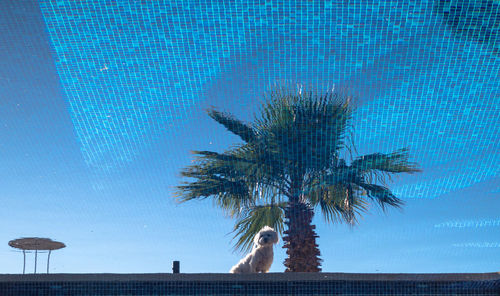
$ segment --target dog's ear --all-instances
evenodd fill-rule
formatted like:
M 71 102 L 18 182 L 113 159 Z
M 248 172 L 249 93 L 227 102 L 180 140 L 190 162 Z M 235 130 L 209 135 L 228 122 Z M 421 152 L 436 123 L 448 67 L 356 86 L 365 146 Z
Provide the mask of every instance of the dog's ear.
M 254 246 L 258 246 L 259 245 L 259 241 L 260 235 L 262 231 L 262 230 L 260 231 L 255 235 L 254 240 Z

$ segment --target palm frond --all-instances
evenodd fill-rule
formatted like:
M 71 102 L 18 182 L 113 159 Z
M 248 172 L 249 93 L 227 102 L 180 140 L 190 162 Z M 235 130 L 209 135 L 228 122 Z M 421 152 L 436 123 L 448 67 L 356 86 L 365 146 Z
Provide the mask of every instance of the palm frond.
M 416 163 L 409 161 L 409 153 L 408 149 L 404 148 L 388 154 L 376 153 L 363 156 L 356 158 L 351 164 L 351 166 L 363 171 L 367 171 L 376 170 L 387 173 L 399 173 L 404 172 L 409 173 L 420 172 L 421 170 Z
M 247 184 L 243 180 L 235 181 L 229 180 L 225 178 L 214 176 L 204 177 L 192 182 L 185 182 L 181 185 L 177 186 L 177 191 L 175 194 L 179 203 L 181 203 L 195 199 L 204 199 L 209 197 L 213 197 L 216 204 L 227 213 L 231 216 L 238 215 L 242 208 L 254 203 L 254 198 L 251 193 Z
M 276 150 L 288 172 L 296 171 L 297 167 L 304 172 L 321 170 L 327 168 L 334 159 L 338 158 L 340 152 L 348 147 L 352 129 L 352 109 L 348 102 L 348 97 L 330 91 L 322 95 L 304 91 L 302 94 L 286 93 L 271 93 L 261 109 L 261 116 L 256 119 L 254 126 L 257 134 L 265 135 L 266 144 L 271 143 Z
M 176 195 L 179 203 L 194 199 L 212 197 L 216 205 L 232 217 L 239 215 L 244 208 L 254 204 L 259 200 L 270 202 L 281 201 L 280 196 L 286 193 L 286 184 L 280 173 L 267 162 L 260 160 L 263 156 L 250 149 L 247 144 L 221 154 L 210 151 L 193 151 L 197 157 L 195 164 L 184 168 L 181 172 L 181 176 L 196 179 L 193 181 L 184 183 L 177 187 Z
M 222 112 L 218 111 L 214 109 L 208 109 L 207 112 L 209 116 L 222 125 L 228 130 L 234 134 L 238 135 L 242 140 L 248 143 L 253 141 L 256 139 L 256 135 L 254 129 L 249 125 L 235 118 L 230 113 Z
M 327 222 L 345 222 L 351 225 L 356 225 L 358 222 L 358 217 L 368 210 L 368 205 L 366 201 L 359 197 L 359 192 L 353 190 L 351 185 L 347 183 L 338 183 L 334 185 L 316 187 L 315 190 L 308 194 L 308 202 L 314 207 L 319 206 L 324 217 Z
M 277 184 L 282 184 L 286 181 L 286 176 L 283 170 L 281 163 L 275 159 L 275 157 L 270 149 L 264 149 L 259 146 L 261 145 L 246 144 L 236 148 L 230 152 L 233 156 L 239 159 L 245 159 L 245 163 L 239 164 L 239 168 L 244 168 L 247 178 L 270 181 Z
M 385 187 L 380 185 L 374 184 L 359 183 L 357 185 L 364 189 L 368 197 L 376 201 L 383 211 L 386 211 L 386 206 L 391 206 L 396 208 L 400 208 L 404 205 L 404 201 L 396 197 L 389 189 Z
M 273 171 L 266 163 L 258 161 L 258 156 L 254 155 L 248 151 L 244 152 L 239 148 L 228 151 L 222 154 L 210 151 L 192 151 L 197 157 L 195 164 L 186 168 L 181 171 L 181 175 L 185 177 L 200 178 L 208 176 L 221 176 L 233 179 L 244 179 L 250 184 L 262 178 L 270 175 Z

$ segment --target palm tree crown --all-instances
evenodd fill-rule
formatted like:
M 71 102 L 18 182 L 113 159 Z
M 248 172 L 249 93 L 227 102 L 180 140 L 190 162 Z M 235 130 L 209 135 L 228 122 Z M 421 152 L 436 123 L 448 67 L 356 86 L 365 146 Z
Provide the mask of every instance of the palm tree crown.
M 181 202 L 202 198 L 213 198 L 216 204 L 232 217 L 237 219 L 234 229 L 237 248 L 247 250 L 251 248 L 253 237 L 265 224 L 274 228 L 281 234 L 285 234 L 284 241 L 288 256 L 285 262 L 288 271 L 320 271 L 320 253 L 315 240 L 317 236 L 311 221 L 315 210 L 319 209 L 328 222 L 336 221 L 356 224 L 359 216 L 368 209 L 369 201 L 375 202 L 385 211 L 386 206 L 401 207 L 404 203 L 385 186 L 385 179 L 396 173 L 411 173 L 419 171 L 417 165 L 408 161 L 409 155 L 405 148 L 388 154 L 376 153 L 358 157 L 348 163 L 345 158 L 350 155 L 354 147 L 351 140 L 353 111 L 349 97 L 335 92 L 318 93 L 308 92 L 293 93 L 287 90 L 279 89 L 271 92 L 261 107 L 259 116 L 251 123 L 240 121 L 230 114 L 209 108 L 208 115 L 231 132 L 239 136 L 243 142 L 222 153 L 207 151 L 194 151 L 198 161 L 181 171 L 181 176 L 193 178 L 179 186 L 177 194 Z

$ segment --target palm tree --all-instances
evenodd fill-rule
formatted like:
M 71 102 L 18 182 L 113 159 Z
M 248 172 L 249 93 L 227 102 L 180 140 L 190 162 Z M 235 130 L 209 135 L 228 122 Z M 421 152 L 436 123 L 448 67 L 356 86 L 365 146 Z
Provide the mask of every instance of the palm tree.
M 183 202 L 195 199 L 212 198 L 216 205 L 225 211 L 229 216 L 237 219 L 234 230 L 236 241 L 235 247 L 244 250 L 251 249 L 253 236 L 266 224 L 274 228 L 283 236 L 288 257 L 284 263 L 287 272 L 319 272 L 321 264 L 320 253 L 316 240 L 317 236 L 312 220 L 315 210 L 320 210 L 327 222 L 345 222 L 355 225 L 359 216 L 368 209 L 369 202 L 376 202 L 384 211 L 387 206 L 399 208 L 404 204 L 386 187 L 385 178 L 397 173 L 411 173 L 419 171 L 417 164 L 408 161 L 409 155 L 405 148 L 388 154 L 378 153 L 357 157 L 348 163 L 344 158 L 349 158 L 354 147 L 351 140 L 353 109 L 348 96 L 329 91 L 323 94 L 308 92 L 293 93 L 285 89 L 277 89 L 269 93 L 260 110 L 260 116 L 255 116 L 253 123 L 246 123 L 229 114 L 212 109 L 208 109 L 208 115 L 232 133 L 239 136 L 243 142 L 222 153 L 207 151 L 192 151 L 198 157 L 194 164 L 182 170 L 181 175 L 192 179 L 177 187 L 178 201 Z

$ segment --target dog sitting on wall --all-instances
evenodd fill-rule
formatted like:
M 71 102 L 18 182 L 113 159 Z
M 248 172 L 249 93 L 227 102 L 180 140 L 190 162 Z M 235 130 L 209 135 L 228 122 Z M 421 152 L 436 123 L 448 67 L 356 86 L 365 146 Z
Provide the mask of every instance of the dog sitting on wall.
M 273 245 L 279 242 L 278 235 L 276 231 L 268 226 L 264 226 L 257 234 L 254 239 L 254 245 L 251 253 L 244 258 L 239 261 L 236 265 L 231 268 L 230 273 L 256 273 L 261 272 L 265 273 L 268 272 L 272 264 L 274 255 L 273 250 Z

